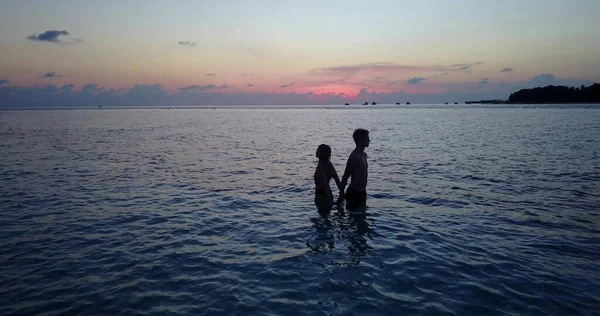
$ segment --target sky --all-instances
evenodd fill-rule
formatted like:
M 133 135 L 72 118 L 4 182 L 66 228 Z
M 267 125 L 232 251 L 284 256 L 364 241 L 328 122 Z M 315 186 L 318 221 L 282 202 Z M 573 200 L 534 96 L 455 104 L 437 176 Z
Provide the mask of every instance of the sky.
M 0 106 L 161 105 L 328 104 L 373 102 L 386 103 L 404 102 L 423 103 L 458 102 L 483 99 L 505 99 L 519 89 L 552 84 L 577 86 L 600 82 L 600 0 L 462 0 L 381 1 L 241 0 L 188 1 L 128 0 L 1 0 L 0 5 Z

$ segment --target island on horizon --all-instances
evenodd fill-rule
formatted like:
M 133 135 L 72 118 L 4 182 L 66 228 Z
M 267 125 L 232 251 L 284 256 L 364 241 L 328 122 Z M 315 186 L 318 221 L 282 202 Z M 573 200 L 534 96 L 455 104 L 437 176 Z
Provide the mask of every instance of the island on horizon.
M 526 89 L 522 89 L 511 94 L 507 100 L 491 100 L 465 101 L 465 104 L 546 104 L 569 103 L 600 103 L 600 84 L 595 83 L 587 87 L 583 86 L 578 88 L 574 87 L 560 86 L 549 85 L 549 86 Z

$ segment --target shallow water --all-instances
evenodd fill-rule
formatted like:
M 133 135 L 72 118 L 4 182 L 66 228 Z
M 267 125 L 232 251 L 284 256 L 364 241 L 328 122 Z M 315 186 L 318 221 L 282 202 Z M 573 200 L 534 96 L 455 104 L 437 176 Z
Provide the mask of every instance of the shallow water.
M 135 314 L 139 313 L 202 314 L 433 314 L 595 314 L 600 308 L 600 110 L 579 108 L 484 108 L 422 109 L 132 109 L 0 111 L 0 314 Z M 321 142 L 332 146 L 332 161 L 340 174 L 352 146 L 351 131 L 359 126 L 370 129 L 368 207 L 367 216 L 352 216 L 335 210 L 328 216 L 320 216 L 313 205 L 312 175 L 316 164 L 315 149 Z

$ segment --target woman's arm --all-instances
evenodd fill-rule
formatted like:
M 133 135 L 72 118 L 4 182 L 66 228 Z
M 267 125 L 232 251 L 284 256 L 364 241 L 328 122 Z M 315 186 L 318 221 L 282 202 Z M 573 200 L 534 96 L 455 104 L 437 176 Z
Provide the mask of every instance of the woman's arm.
M 330 161 L 328 170 L 329 174 L 335 181 L 336 185 L 340 191 L 340 194 L 343 190 L 341 187 L 341 182 L 335 169 L 332 163 Z

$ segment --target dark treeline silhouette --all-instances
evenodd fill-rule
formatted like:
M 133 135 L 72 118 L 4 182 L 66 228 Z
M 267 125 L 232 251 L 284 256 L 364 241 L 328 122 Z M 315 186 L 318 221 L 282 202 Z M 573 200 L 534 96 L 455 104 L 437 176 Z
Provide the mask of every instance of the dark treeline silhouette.
M 491 100 L 487 100 L 471 101 L 465 101 L 465 104 L 500 104 L 507 103 L 507 101 L 495 99 Z
M 583 84 L 580 88 L 561 86 L 549 86 L 530 89 L 523 89 L 510 95 L 508 103 L 589 103 L 600 103 L 600 84 L 595 83 L 586 88 Z

